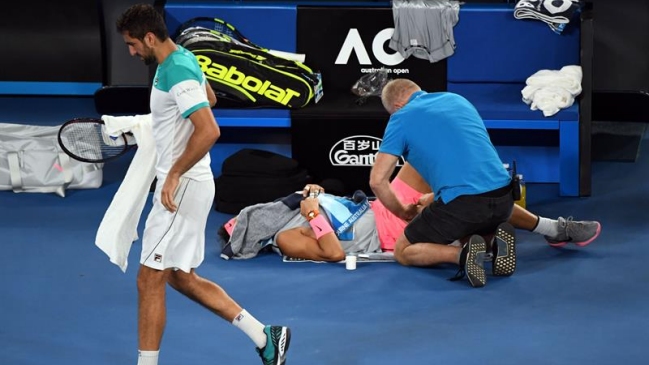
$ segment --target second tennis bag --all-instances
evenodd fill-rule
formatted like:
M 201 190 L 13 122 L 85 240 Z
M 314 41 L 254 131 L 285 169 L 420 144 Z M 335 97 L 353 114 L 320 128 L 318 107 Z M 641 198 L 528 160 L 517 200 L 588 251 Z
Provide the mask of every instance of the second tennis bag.
M 46 126 L 4 123 L 0 123 L 0 190 L 10 190 L 17 192 L 54 193 L 64 198 L 67 189 L 86 189 L 99 188 L 103 181 L 103 164 L 82 163 L 71 158 L 61 150 L 57 140 L 57 136 L 60 126 Z
M 262 107 L 273 107 L 294 109 L 303 107 L 312 101 L 317 102 L 321 93 L 321 85 L 320 76 L 302 63 L 276 56 L 262 49 L 249 46 L 216 31 L 201 27 L 191 27 L 186 29 L 177 37 L 176 42 L 193 53 L 215 92 L 217 98 L 226 99 L 226 105 L 220 102 L 221 106 L 249 108 Z

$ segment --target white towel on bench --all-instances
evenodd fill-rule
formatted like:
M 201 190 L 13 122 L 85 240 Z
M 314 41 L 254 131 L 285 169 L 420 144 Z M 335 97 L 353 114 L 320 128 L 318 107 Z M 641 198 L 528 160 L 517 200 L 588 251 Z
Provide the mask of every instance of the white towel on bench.
M 574 104 L 575 97 L 581 93 L 582 89 L 581 83 L 582 79 L 582 73 L 581 66 L 570 65 L 558 70 L 541 70 L 526 79 L 526 85 L 521 92 L 523 101 L 530 106 L 532 110 L 541 110 L 546 117 L 554 115 L 560 110 L 569 107 Z

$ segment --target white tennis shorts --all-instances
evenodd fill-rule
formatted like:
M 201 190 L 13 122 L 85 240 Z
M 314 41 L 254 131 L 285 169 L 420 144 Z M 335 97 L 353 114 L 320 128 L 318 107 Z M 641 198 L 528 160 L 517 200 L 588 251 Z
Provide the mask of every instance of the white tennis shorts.
M 160 201 L 160 193 L 162 186 L 159 180 L 153 199 L 153 207 L 147 219 L 143 237 L 142 250 L 140 263 L 151 268 L 161 270 L 172 268 L 188 272 L 201 264 L 204 258 L 206 225 L 209 213 L 212 207 L 215 191 L 214 180 L 198 181 L 186 178 L 181 178 L 175 199 L 177 207 L 177 211 L 173 213 L 167 210 Z

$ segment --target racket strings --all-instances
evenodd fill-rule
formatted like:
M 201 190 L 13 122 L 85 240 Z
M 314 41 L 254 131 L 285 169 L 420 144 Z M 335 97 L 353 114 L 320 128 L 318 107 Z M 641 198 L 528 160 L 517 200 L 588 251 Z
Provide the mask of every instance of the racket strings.
M 123 135 L 116 138 L 109 136 L 103 132 L 103 125 L 98 123 L 71 123 L 62 130 L 60 135 L 63 147 L 78 158 L 95 161 L 106 160 L 121 155 L 128 147 Z
M 240 41 L 246 41 L 246 39 L 244 38 L 239 34 L 224 24 L 219 22 L 214 22 L 211 27 L 211 29 L 224 34 L 230 37 Z

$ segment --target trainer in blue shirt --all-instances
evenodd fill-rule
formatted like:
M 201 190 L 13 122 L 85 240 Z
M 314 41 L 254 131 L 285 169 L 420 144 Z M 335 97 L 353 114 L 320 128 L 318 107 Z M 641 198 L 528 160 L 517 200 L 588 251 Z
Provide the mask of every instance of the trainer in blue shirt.
M 416 266 L 431 266 L 443 263 L 454 263 L 460 265 L 460 278 L 465 270 L 472 287 L 482 287 L 486 282 L 483 262 L 487 252 L 487 246 L 482 236 L 496 233 L 496 239 L 501 239 L 507 248 L 494 263 L 494 274 L 511 275 L 515 268 L 514 229 L 507 222 L 514 205 L 510 177 L 491 142 L 483 121 L 474 106 L 462 96 L 448 92 L 429 93 L 422 91 L 418 85 L 408 79 L 396 79 L 389 82 L 382 91 L 382 103 L 391 115 L 370 177 L 370 185 L 377 198 L 394 214 L 410 222 L 396 244 L 395 257 L 401 264 Z M 401 156 L 415 168 L 434 191 L 434 202 L 422 209 L 414 205 L 404 206 L 396 197 L 390 186 L 389 181 Z M 465 246 L 451 244 L 470 237 Z

